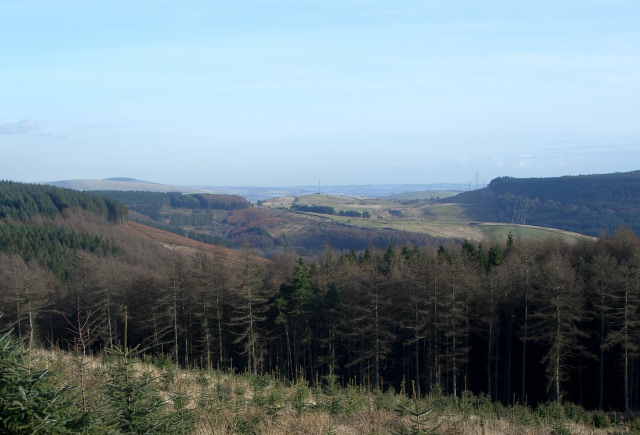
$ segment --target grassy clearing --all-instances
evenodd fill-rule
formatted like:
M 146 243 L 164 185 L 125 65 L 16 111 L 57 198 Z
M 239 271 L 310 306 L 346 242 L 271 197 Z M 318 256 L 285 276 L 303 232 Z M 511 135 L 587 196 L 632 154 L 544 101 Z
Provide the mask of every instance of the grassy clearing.
M 485 241 L 491 242 L 497 240 L 506 240 L 508 233 L 512 232 L 514 236 L 530 240 L 543 240 L 550 237 L 556 237 L 568 243 L 573 243 L 585 237 L 579 234 L 554 229 L 538 227 L 505 224 L 458 222 L 439 222 L 405 218 L 401 219 L 368 219 L 339 216 L 330 216 L 331 220 L 356 227 L 371 229 L 387 229 L 427 234 L 437 237 L 466 239 L 472 241 Z
M 392 195 L 387 198 L 398 201 L 433 201 L 438 199 L 451 197 L 459 194 L 461 191 L 430 190 L 429 190 L 427 191 L 408 192 Z
M 586 236 L 561 230 L 539 227 L 481 222 L 472 222 L 465 214 L 464 208 L 457 204 L 432 204 L 421 202 L 406 203 L 380 198 L 367 199 L 326 195 L 306 195 L 295 199 L 295 204 L 310 206 L 323 206 L 332 207 L 336 212 L 353 210 L 360 212 L 368 211 L 372 218 L 363 218 L 313 213 L 304 213 L 318 217 L 323 216 L 333 221 L 360 228 L 371 229 L 386 229 L 422 233 L 437 237 L 465 239 L 478 242 L 483 241 L 504 240 L 510 231 L 515 235 L 524 239 L 543 240 L 550 237 L 556 237 L 570 243 L 572 243 Z M 282 206 L 281 200 L 273 203 Z
M 425 397 L 418 398 L 406 392 L 381 391 L 373 392 L 356 385 L 340 386 L 330 378 L 317 380 L 314 385 L 303 379 L 291 382 L 267 375 L 239 374 L 216 370 L 180 369 L 166 358 L 136 358 L 133 354 L 116 351 L 105 357 L 83 357 L 65 352 L 38 352 L 27 369 L 23 364 L 28 357 L 24 349 L 7 354 L 8 346 L 3 346 L 0 367 L 11 367 L 12 360 L 26 378 L 29 373 L 46 373 L 49 391 L 68 392 L 65 415 L 75 418 L 72 433 L 176 433 L 211 434 L 541 434 L 611 434 L 636 433 L 640 428 L 640 420 L 601 412 L 589 412 L 576 405 L 547 403 L 534 409 L 520 405 L 506 406 L 464 391 L 460 397 L 453 397 L 434 391 Z M 14 433 L 32 433 L 32 426 L 25 426 L 24 430 L 15 429 Z M 25 402 L 32 399 L 31 390 L 21 392 Z M 47 426 L 40 426 L 39 433 L 68 433 L 47 430 Z M 52 405 L 33 412 L 52 413 Z M 4 401 L 0 396 L 0 412 L 7 413 Z M 3 371 L 3 386 L 8 391 L 6 377 Z M 18 371 L 14 368 L 10 372 L 15 380 Z M 56 428 L 63 428 L 64 422 L 58 421 Z
M 478 225 L 487 240 L 505 240 L 510 231 L 515 237 L 519 237 L 523 239 L 541 241 L 551 237 L 555 237 L 571 244 L 587 237 L 583 235 L 566 231 L 550 228 L 521 225 L 495 224 L 486 223 Z

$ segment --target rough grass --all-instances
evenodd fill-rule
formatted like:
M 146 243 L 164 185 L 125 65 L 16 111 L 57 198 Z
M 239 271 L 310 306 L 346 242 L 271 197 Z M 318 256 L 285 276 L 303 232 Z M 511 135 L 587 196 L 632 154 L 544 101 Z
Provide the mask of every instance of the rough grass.
M 420 399 L 405 393 L 399 394 L 392 391 L 373 392 L 356 385 L 341 386 L 323 378 L 315 386 L 302 379 L 295 382 L 287 382 L 268 375 L 235 374 L 214 370 L 191 369 L 185 370 L 173 365 L 167 358 L 136 360 L 134 365 L 136 374 L 151 374 L 157 392 L 165 403 L 164 412 L 177 416 L 182 415 L 191 422 L 192 433 L 199 434 L 451 434 L 520 434 L 524 435 L 637 433 L 638 420 L 628 419 L 626 424 L 614 425 L 610 422 L 622 420 L 601 412 L 590 412 L 576 405 L 545 404 L 534 409 L 517 405 L 505 406 L 484 396 L 475 396 L 466 391 L 459 397 L 446 396 L 436 391 Z M 56 371 L 61 384 L 79 386 L 84 378 L 84 392 L 89 406 L 99 406 L 106 386 L 103 376 L 114 362 L 107 358 L 79 356 L 64 352 L 43 352 L 37 356 L 37 362 Z
M 399 201 L 433 201 L 442 198 L 446 198 L 458 195 L 461 191 L 432 190 L 431 190 L 426 191 L 408 192 L 397 194 L 392 195 L 387 198 Z
M 458 204 L 440 203 L 436 204 L 414 203 L 403 203 L 383 198 L 371 198 L 367 199 L 326 195 L 308 195 L 295 198 L 297 203 L 303 205 L 329 206 L 334 208 L 337 212 L 351 210 L 361 211 L 368 211 L 372 214 L 370 219 L 332 215 L 327 217 L 334 221 L 360 228 L 371 229 L 388 229 L 426 234 L 436 237 L 452 238 L 472 240 L 477 242 L 482 241 L 505 240 L 510 231 L 515 235 L 524 239 L 543 240 L 550 237 L 557 237 L 571 244 L 585 236 L 578 234 L 555 229 L 522 225 L 513 225 L 471 221 L 465 214 L 464 208 Z M 326 216 L 313 213 L 307 213 L 311 215 Z
M 551 237 L 555 237 L 560 239 L 565 242 L 570 244 L 589 237 L 579 234 L 557 229 L 522 225 L 497 224 L 486 223 L 478 225 L 487 240 L 506 240 L 507 235 L 510 231 L 515 237 L 519 237 L 523 239 L 541 241 Z

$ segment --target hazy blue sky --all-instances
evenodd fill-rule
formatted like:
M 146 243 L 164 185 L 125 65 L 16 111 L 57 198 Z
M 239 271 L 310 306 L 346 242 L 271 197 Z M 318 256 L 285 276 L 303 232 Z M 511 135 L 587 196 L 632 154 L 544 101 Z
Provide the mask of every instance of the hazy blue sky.
M 640 4 L 639 0 L 468 1 L 360 0 L 230 1 L 130 1 L 3 0 L 0 4 L 0 179 L 32 181 L 127 176 L 156 182 L 189 185 L 277 185 L 465 182 L 479 176 L 481 181 L 504 175 L 519 177 L 615 172 L 640 169 Z

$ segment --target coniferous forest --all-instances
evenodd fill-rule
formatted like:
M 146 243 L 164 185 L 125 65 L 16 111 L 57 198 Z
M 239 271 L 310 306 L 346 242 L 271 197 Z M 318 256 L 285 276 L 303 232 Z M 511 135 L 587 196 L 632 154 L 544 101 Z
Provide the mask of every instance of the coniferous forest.
M 452 201 L 467 205 L 469 215 L 476 219 L 487 221 L 509 222 L 557 228 L 576 232 L 596 237 L 603 230 L 612 233 L 623 224 L 636 232 L 640 231 L 640 223 L 637 218 L 640 208 L 640 198 L 637 193 L 640 188 L 640 170 L 630 172 L 542 178 L 522 178 L 502 177 L 492 180 L 486 188 L 465 192 L 452 199 Z
M 336 251 L 326 248 L 318 258 L 303 258 L 290 251 L 270 261 L 254 256 L 250 246 L 232 256 L 205 243 L 187 249 L 163 244 L 137 234 L 126 220 L 126 210 L 114 201 L 82 192 L 3 182 L 0 221 L 0 306 L 2 329 L 39 346 L 72 349 L 79 330 L 70 327 L 70 318 L 83 327 L 86 348 L 96 354 L 112 348 L 138 348 L 148 356 L 165 357 L 184 367 L 203 367 L 271 375 L 294 382 L 302 378 L 318 384 L 331 377 L 341 385 L 357 384 L 373 391 L 399 390 L 412 381 L 419 396 L 436 391 L 459 397 L 465 391 L 486 395 L 495 401 L 533 405 L 548 401 L 569 401 L 593 409 L 637 410 L 640 402 L 640 238 L 624 226 L 614 233 L 568 245 L 552 239 L 542 242 L 521 240 L 517 233 L 491 243 L 452 243 L 435 246 L 389 246 L 386 250 Z

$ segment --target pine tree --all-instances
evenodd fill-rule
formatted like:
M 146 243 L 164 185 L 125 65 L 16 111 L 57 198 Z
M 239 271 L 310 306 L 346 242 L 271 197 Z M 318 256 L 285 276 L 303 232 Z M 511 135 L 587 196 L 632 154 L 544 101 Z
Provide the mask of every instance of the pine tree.
M 622 364 L 623 378 L 623 386 L 622 391 L 625 411 L 629 411 L 631 407 L 631 379 L 630 375 L 633 369 L 633 360 L 638 358 L 640 347 L 640 321 L 637 314 L 640 307 L 640 252 L 634 255 L 628 260 L 624 260 L 614 271 L 614 288 L 611 295 L 615 302 L 615 306 L 608 311 L 608 320 L 610 327 L 605 338 L 607 347 L 616 349 Z
M 309 379 L 313 379 L 315 358 L 312 350 L 315 328 L 311 323 L 312 319 L 320 301 L 319 292 L 313 281 L 309 270 L 300 258 L 294 267 L 291 285 L 282 284 L 276 303 L 279 308 L 280 318 L 279 322 L 284 326 L 287 339 L 287 347 L 291 366 L 288 370 L 296 375 L 301 370 L 305 371 Z
M 161 395 L 156 381 L 151 371 L 138 369 L 136 364 L 139 353 L 137 349 L 127 350 L 116 348 L 109 351 L 111 356 L 110 361 L 107 361 L 107 378 L 105 395 L 107 408 L 105 420 L 109 427 L 114 428 L 122 433 L 136 433 L 155 434 L 178 433 L 188 430 L 191 420 L 183 415 L 170 413 L 165 410 L 167 404 Z
M 585 335 L 578 327 L 578 323 L 584 314 L 584 307 L 579 290 L 576 285 L 575 272 L 565 257 L 556 248 L 551 248 L 551 252 L 541 265 L 541 272 L 540 293 L 537 299 L 537 309 L 533 316 L 536 320 L 536 332 L 537 340 L 547 348 L 544 361 L 548 382 L 548 389 L 551 400 L 560 403 L 562 399 L 562 385 L 570 372 L 567 361 L 580 350 L 578 344 L 578 338 Z
M 246 356 L 246 370 L 250 373 L 257 374 L 262 363 L 265 346 L 264 322 L 266 319 L 267 299 L 264 293 L 263 268 L 253 258 L 250 248 L 246 244 L 243 253 L 243 260 L 241 280 L 237 290 L 237 298 L 235 308 L 235 316 L 231 320 L 232 324 L 237 327 L 235 344 L 241 344 L 240 353 Z
M 81 430 L 86 428 L 86 414 L 82 413 L 73 399 L 73 395 L 69 386 L 58 384 L 52 371 L 34 366 L 29 352 L 25 347 L 24 342 L 16 339 L 8 332 L 0 336 L 0 432 L 15 434 L 52 434 L 77 433 Z
M 599 365 L 598 378 L 598 409 L 603 409 L 604 403 L 605 352 L 610 345 L 611 336 L 610 329 L 611 315 L 614 308 L 613 292 L 615 287 L 613 275 L 617 268 L 616 259 L 606 253 L 602 253 L 595 256 L 589 266 L 590 272 L 590 282 L 589 282 L 591 301 L 594 311 L 594 316 L 597 320 L 597 329 L 596 334 L 598 342 L 598 361 Z
M 468 360 L 469 306 L 469 284 L 468 280 L 471 275 L 463 262 L 463 258 L 452 250 L 448 250 L 445 255 L 439 255 L 439 264 L 443 272 L 442 288 L 443 292 L 439 307 L 441 323 L 440 328 L 443 332 L 444 344 L 444 356 L 451 394 L 456 397 L 460 389 L 459 382 L 462 378 L 463 368 Z

